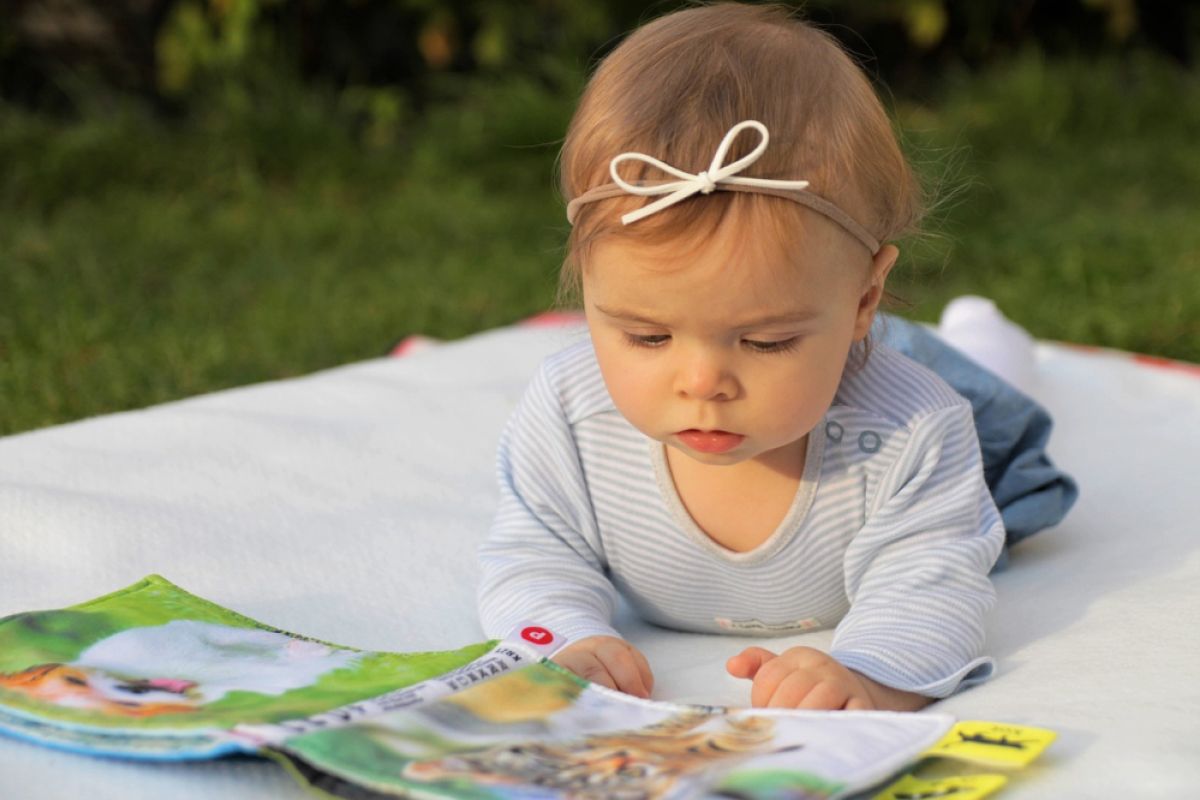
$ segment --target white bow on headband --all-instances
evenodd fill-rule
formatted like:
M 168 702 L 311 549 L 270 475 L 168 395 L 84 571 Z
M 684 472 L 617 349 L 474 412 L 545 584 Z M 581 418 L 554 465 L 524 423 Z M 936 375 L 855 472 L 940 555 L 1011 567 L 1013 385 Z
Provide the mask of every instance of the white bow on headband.
M 697 174 L 688 173 L 642 153 L 630 152 L 620 154 L 611 159 L 609 170 L 614 182 L 590 189 L 569 202 L 567 208 L 567 220 L 573 224 L 580 207 L 589 203 L 629 194 L 641 196 L 667 195 L 634 211 L 622 215 L 621 222 L 628 225 L 698 193 L 707 195 L 717 189 L 769 194 L 797 202 L 823 215 L 840 226 L 874 254 L 880 250 L 880 243 L 870 232 L 834 203 L 808 191 L 809 181 L 735 177 L 737 173 L 756 161 L 766 149 L 769 139 L 767 128 L 760 121 L 746 120 L 731 128 L 721 142 L 708 169 Z M 619 164 L 631 160 L 636 160 L 656 167 L 681 180 L 636 184 L 630 183 L 621 178 L 617 171 Z M 747 128 L 754 128 L 762 135 L 759 144 L 747 155 L 727 165 L 722 162 L 739 133 Z
M 622 224 L 630 224 L 697 193 L 709 194 L 721 183 L 796 191 L 807 189 L 809 182 L 804 180 L 780 180 L 733 177 L 738 173 L 756 161 L 766 149 L 770 136 L 765 125 L 755 120 L 746 120 L 731 128 L 721 142 L 707 170 L 694 175 L 671 166 L 655 158 L 636 152 L 628 152 L 617 155 L 610 161 L 610 173 L 615 183 L 628 193 L 643 196 L 666 194 L 663 198 L 622 216 Z M 629 184 L 618 175 L 618 165 L 628 160 L 637 160 L 654 166 L 682 180 L 649 185 Z M 753 128 L 761 134 L 761 140 L 754 150 L 730 164 L 722 165 L 724 158 L 740 132 L 747 128 Z

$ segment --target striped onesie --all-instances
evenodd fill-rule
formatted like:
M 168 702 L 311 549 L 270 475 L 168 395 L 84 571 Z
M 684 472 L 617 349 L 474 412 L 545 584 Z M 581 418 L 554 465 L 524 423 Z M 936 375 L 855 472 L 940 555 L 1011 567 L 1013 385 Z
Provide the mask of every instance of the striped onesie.
M 662 444 L 637 431 L 617 412 L 603 381 L 589 339 L 546 358 L 502 434 L 498 459 L 500 504 L 488 538 L 481 548 L 480 614 L 487 635 L 500 637 L 522 620 L 537 619 L 573 641 L 591 635 L 619 636 L 611 622 L 619 590 L 648 621 L 670 628 L 707 633 L 783 635 L 836 625 L 830 656 L 879 683 L 931 697 L 942 697 L 990 675 L 994 662 L 983 655 L 983 617 L 995 600 L 988 574 L 1004 543 L 1004 526 L 985 482 L 970 403 L 929 370 L 885 345 L 876 345 L 863 369 L 846 371 L 830 409 L 809 436 L 804 473 L 792 505 L 775 532 L 756 549 L 738 554 L 715 543 L 691 519 L 676 492 Z

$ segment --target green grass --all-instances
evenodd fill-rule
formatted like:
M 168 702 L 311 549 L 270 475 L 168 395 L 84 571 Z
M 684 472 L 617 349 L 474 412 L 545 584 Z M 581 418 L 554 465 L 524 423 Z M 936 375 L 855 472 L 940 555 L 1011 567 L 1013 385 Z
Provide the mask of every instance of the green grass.
M 1040 337 L 1103 345 L 1200 362 L 1200 164 L 1200 78 L 1142 58 L 1123 65 L 1047 64 L 1033 54 L 979 78 L 950 77 L 937 107 L 903 107 L 901 119 L 922 146 L 956 154 L 960 162 L 959 190 L 941 224 L 949 241 L 918 247 L 915 268 L 902 283 L 920 303 L 916 316 L 931 317 L 949 297 L 968 292 L 989 295 L 1012 317 Z
M 565 228 L 548 173 L 555 148 L 506 149 L 504 141 L 552 141 L 566 123 L 564 102 L 513 83 L 423 123 L 444 133 L 447 143 L 420 131 L 388 148 L 365 149 L 325 117 L 331 104 L 318 98 L 296 98 L 298 106 L 264 110 L 253 130 L 218 120 L 197 129 L 173 130 L 145 119 L 123 116 L 68 128 L 10 115 L 0 130 L 0 161 L 17 165 L 0 183 L 0 431 L 9 432 L 251 382 L 283 377 L 385 353 L 393 342 L 414 331 L 453 338 L 541 311 L 552 301 L 559 241 Z M 520 132 L 485 141 L 482 122 L 501 107 L 520 115 Z
M 284 89 L 239 111 L 224 107 L 179 126 L 123 109 L 67 125 L 0 107 L 0 412 L 2 434 L 378 356 L 410 332 L 452 338 L 522 318 L 550 306 L 566 225 L 553 187 L 552 166 L 579 79 L 554 92 L 526 79 L 460 86 L 456 98 L 419 115 L 404 112 L 394 129 L 355 126 L 356 114 L 332 96 Z M 950 199 L 933 221 L 939 236 L 907 243 L 892 287 L 913 303 L 912 316 L 932 320 L 948 297 L 967 292 L 989 295 L 1038 337 L 1093 343 L 1200 362 L 1200 148 L 1200 78 L 1143 58 L 1120 64 L 1045 63 L 1031 54 L 979 76 L 948 75 L 938 96 L 922 103 L 902 99 L 897 112 L 924 170 L 948 183 Z

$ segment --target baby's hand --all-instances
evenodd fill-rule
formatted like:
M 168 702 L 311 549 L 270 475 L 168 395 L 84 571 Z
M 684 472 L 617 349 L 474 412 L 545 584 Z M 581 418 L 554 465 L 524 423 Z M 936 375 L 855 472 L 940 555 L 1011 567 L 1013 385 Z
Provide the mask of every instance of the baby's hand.
M 608 636 L 592 636 L 571 644 L 556 654 L 552 660 L 585 679 L 638 697 L 648 698 L 653 687 L 653 677 L 647 660 L 634 646 L 619 638 Z
M 794 647 L 778 655 L 759 647 L 750 647 L 727 661 L 727 671 L 736 677 L 752 679 L 751 702 L 754 707 L 792 708 L 838 710 L 868 710 L 872 709 L 917 710 L 930 702 L 928 698 L 882 685 L 844 666 L 825 653 L 809 647 Z

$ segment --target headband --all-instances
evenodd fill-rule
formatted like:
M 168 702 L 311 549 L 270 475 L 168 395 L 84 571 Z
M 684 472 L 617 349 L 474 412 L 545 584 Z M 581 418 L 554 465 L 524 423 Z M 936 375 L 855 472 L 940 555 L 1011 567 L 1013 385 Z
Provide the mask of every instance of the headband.
M 737 173 L 756 161 L 766 149 L 769 139 L 767 127 L 756 120 L 745 120 L 731 128 L 721 142 L 708 169 L 697 174 L 688 173 L 642 153 L 628 152 L 617 155 L 610 162 L 609 170 L 614 182 L 590 189 L 569 202 L 567 208 L 568 223 L 573 224 L 579 208 L 584 204 L 629 194 L 644 196 L 665 195 L 641 208 L 623 215 L 620 220 L 627 225 L 699 193 L 707 195 L 715 190 L 736 191 L 766 194 L 791 200 L 805 206 L 830 219 L 859 241 L 873 254 L 879 251 L 880 243 L 861 225 L 835 204 L 808 191 L 809 182 L 804 180 L 782 180 L 736 177 Z M 617 172 L 619 164 L 630 160 L 642 161 L 680 179 L 674 181 L 628 183 Z M 740 132 L 748 127 L 757 130 L 762 139 L 750 153 L 727 165 L 721 163 Z

